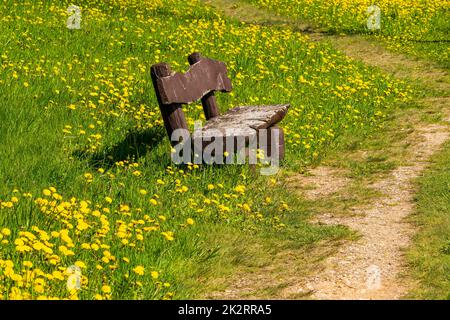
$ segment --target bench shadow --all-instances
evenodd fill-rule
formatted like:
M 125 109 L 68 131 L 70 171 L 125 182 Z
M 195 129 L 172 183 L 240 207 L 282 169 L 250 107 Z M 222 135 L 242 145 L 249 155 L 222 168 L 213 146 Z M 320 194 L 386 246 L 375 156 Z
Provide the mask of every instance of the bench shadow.
M 140 158 L 146 156 L 148 153 L 157 148 L 160 143 L 168 143 L 165 140 L 166 133 L 163 127 L 155 127 L 145 131 L 130 131 L 123 140 L 113 146 L 107 147 L 95 153 L 91 153 L 85 149 L 81 150 L 76 150 L 71 155 L 81 160 L 87 161 L 88 165 L 95 169 L 103 168 L 107 170 L 115 166 L 116 162 L 127 160 L 136 161 Z M 171 165 L 178 169 L 189 171 L 189 165 L 185 164 L 173 164 L 169 155 L 164 154 L 157 159 L 150 159 L 150 161 L 158 161 L 163 172 L 167 166 Z M 229 165 L 225 164 L 216 164 L 218 163 L 208 164 L 203 162 L 200 166 L 199 170 L 207 173 L 222 172 L 227 169 Z M 255 165 L 249 165 L 248 163 L 238 164 L 233 162 L 232 166 L 248 166 L 253 174 L 258 170 Z
M 86 150 L 76 150 L 72 155 L 76 157 L 87 161 L 91 167 L 108 169 L 115 165 L 116 162 L 120 161 L 133 159 L 133 162 L 144 156 L 149 152 L 157 147 L 162 141 L 165 135 L 164 127 L 154 127 L 145 131 L 132 131 L 128 132 L 124 139 L 115 145 L 104 149 L 92 154 Z

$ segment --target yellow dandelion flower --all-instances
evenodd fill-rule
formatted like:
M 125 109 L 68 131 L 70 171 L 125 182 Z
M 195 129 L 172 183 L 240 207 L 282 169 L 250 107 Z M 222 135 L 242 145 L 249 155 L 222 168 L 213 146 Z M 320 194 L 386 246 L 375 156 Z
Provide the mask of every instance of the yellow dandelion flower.
M 111 293 L 111 287 L 107 285 L 103 285 L 102 288 L 102 292 L 107 293 Z
M 133 271 L 134 272 L 139 275 L 141 276 L 144 275 L 145 268 L 143 266 L 139 265 L 132 269 Z
M 173 241 L 174 240 L 173 233 L 174 232 L 168 231 L 167 232 L 163 232 L 161 233 L 165 238 L 165 239 L 169 241 Z
M 245 186 L 241 185 L 237 185 L 239 186 L 236 186 L 234 190 L 239 193 L 243 194 L 245 191 Z

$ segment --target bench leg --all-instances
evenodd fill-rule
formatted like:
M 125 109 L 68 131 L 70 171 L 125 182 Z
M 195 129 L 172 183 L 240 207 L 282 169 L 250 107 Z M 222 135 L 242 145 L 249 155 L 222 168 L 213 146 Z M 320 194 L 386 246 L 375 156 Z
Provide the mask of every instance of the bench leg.
M 266 144 L 267 148 L 265 149 L 268 157 L 277 156 L 276 152 L 277 153 L 278 153 L 279 160 L 283 160 L 285 156 L 285 152 L 284 133 L 283 129 L 279 127 L 276 125 L 273 126 L 268 128 L 267 131 L 267 140 Z M 272 142 L 272 139 L 276 139 L 276 135 L 278 135 L 278 137 L 277 141 Z M 272 150 L 272 145 L 273 143 L 273 147 L 277 148 L 277 150 Z
M 231 136 L 226 138 L 224 137 L 217 137 L 213 139 L 223 139 L 220 150 L 214 149 L 211 155 L 216 156 L 215 152 L 219 152 L 218 157 L 222 157 L 225 150 L 229 153 L 225 158 L 233 159 L 233 157 L 239 154 L 237 161 L 238 164 L 242 164 L 249 160 L 256 160 L 255 148 L 263 149 L 267 159 L 272 158 L 277 163 L 285 158 L 285 150 L 284 133 L 283 129 L 275 125 L 266 129 L 266 132 L 258 132 L 254 137 L 245 137 Z M 213 142 L 211 141 L 202 141 L 200 145 L 196 148 L 194 146 L 194 153 L 203 153 L 206 147 Z M 250 149 L 252 149 L 252 155 L 250 159 Z M 230 144 L 230 148 L 227 147 L 228 141 Z M 231 137 L 231 141 L 227 140 Z

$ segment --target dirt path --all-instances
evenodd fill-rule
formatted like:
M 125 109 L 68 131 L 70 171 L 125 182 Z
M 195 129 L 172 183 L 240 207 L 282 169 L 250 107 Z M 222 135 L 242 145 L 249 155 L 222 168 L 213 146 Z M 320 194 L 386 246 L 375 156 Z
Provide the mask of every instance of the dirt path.
M 399 166 L 386 177 L 367 186 L 384 194 L 369 206 L 359 206 L 350 208 L 351 216 L 335 216 L 331 213 L 317 217 L 317 223 L 336 224 L 345 225 L 356 231 L 361 235 L 361 239 L 347 243 L 341 246 L 336 254 L 328 258 L 323 271 L 295 285 L 288 287 L 284 292 L 294 294 L 308 289 L 313 293 L 312 297 L 318 299 L 398 299 L 407 294 L 410 284 L 407 280 L 401 277 L 404 265 L 403 252 L 408 246 L 414 231 L 413 227 L 404 219 L 414 210 L 414 187 L 413 180 L 421 174 L 427 165 L 431 155 L 438 150 L 449 137 L 450 125 L 428 125 L 417 128 L 410 139 L 411 145 L 408 157 L 409 162 L 408 166 Z M 322 185 L 327 181 L 329 185 L 335 185 L 331 176 L 315 175 L 309 178 L 310 183 L 318 186 Z M 306 195 L 314 199 L 319 194 L 310 192 Z M 338 182 L 338 188 L 342 185 Z
M 316 218 L 316 223 L 335 224 L 344 225 L 358 232 L 362 236 L 359 240 L 345 243 L 339 247 L 337 251 L 320 264 L 321 270 L 306 279 L 295 275 L 289 276 L 290 283 L 271 298 L 300 297 L 309 292 L 312 298 L 319 299 L 399 299 L 407 294 L 411 284 L 403 275 L 404 263 L 403 252 L 408 246 L 415 229 L 404 219 L 414 211 L 414 179 L 420 176 L 426 167 L 432 155 L 439 150 L 450 137 L 450 97 L 434 97 L 418 102 L 424 106 L 431 105 L 445 116 L 445 120 L 439 124 L 426 124 L 418 117 L 405 119 L 414 125 L 413 131 L 399 147 L 407 151 L 402 165 L 379 179 L 367 181 L 365 186 L 381 194 L 375 201 L 369 201 L 369 205 L 358 205 L 350 208 L 347 215 L 327 213 Z M 329 41 L 342 52 L 355 59 L 379 68 L 398 77 L 417 81 L 433 92 L 449 92 L 449 74 L 428 62 L 388 52 L 383 48 L 358 36 L 329 36 L 320 32 L 312 32 L 311 26 L 283 18 L 273 17 L 267 12 L 233 0 L 210 0 L 206 2 L 222 10 L 228 15 L 247 22 L 254 22 L 262 24 L 288 24 L 300 31 L 311 32 L 313 39 L 320 41 Z M 290 178 L 290 186 L 308 199 L 319 199 L 338 192 L 353 183 L 342 171 L 327 167 L 319 167 L 311 170 L 309 176 L 299 175 Z M 237 298 L 256 289 L 258 285 L 250 277 L 245 280 L 245 291 L 240 288 L 231 288 L 225 293 L 217 293 L 212 297 L 221 298 Z M 273 273 L 266 272 L 256 275 L 257 282 L 273 283 Z M 251 295 L 252 299 L 259 296 Z

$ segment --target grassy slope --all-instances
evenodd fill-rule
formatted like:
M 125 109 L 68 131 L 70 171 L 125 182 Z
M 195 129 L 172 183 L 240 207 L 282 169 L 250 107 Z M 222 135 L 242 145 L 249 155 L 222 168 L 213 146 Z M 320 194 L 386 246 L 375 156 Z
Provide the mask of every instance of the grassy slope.
M 280 14 L 303 20 L 324 28 L 332 33 L 347 34 L 362 34 L 374 36 L 388 48 L 392 50 L 401 52 L 432 60 L 444 67 L 449 68 L 450 54 L 449 37 L 449 29 L 450 7 L 445 1 L 427 0 L 416 1 L 402 0 L 389 1 L 385 0 L 374 2 L 363 0 L 341 0 L 333 2 L 325 2 L 318 0 L 309 1 L 301 0 L 277 0 L 273 1 L 261 0 L 246 0 L 246 1 L 269 9 Z M 366 24 L 369 15 L 366 10 L 372 3 L 381 7 L 381 30 L 373 33 L 368 30 Z
M 412 218 L 414 222 L 418 225 L 420 231 L 414 238 L 414 246 L 408 253 L 411 271 L 414 277 L 419 280 L 419 287 L 411 293 L 411 297 L 429 299 L 450 299 L 450 208 L 450 144 L 447 143 L 444 151 L 435 158 L 434 163 L 424 176 L 419 181 L 420 190 L 416 198 L 417 204 L 417 212 Z
M 279 246 L 307 247 L 325 239 L 334 239 L 349 235 L 343 228 L 309 225 L 306 220 L 313 210 L 309 205 L 298 202 L 275 177 L 254 176 L 245 166 L 171 168 L 167 142 L 148 74 L 150 64 L 165 60 L 181 71 L 187 66 L 186 56 L 194 50 L 227 62 L 235 89 L 233 95 L 219 95 L 219 101 L 223 109 L 239 104 L 291 102 L 292 108 L 284 123 L 287 140 L 287 169 L 319 161 L 344 133 L 360 136 L 372 131 L 406 95 L 401 84 L 374 70 L 350 61 L 328 46 L 310 42 L 304 37 L 287 29 L 243 25 L 224 19 L 200 5 L 174 1 L 136 3 L 123 1 L 107 7 L 100 1 L 83 1 L 83 29 L 71 32 L 65 28 L 67 2 L 26 3 L 22 6 L 7 1 L 2 3 L 1 34 L 0 127 L 0 225 L 3 229 L 0 258 L 1 295 L 5 298 L 70 297 L 65 287 L 66 276 L 57 274 L 78 261 L 85 276 L 79 298 L 185 298 L 198 295 L 204 285 L 196 280 L 231 272 L 243 264 L 255 261 L 268 262 L 272 251 Z M 187 108 L 189 123 L 201 118 L 199 105 Z M 132 270 L 139 264 L 146 268 L 143 277 Z M 153 280 L 149 271 L 159 271 L 159 277 Z M 28 267 L 32 273 L 23 286 Z M 195 225 L 186 224 L 188 217 L 194 219 Z M 259 243 L 262 250 L 251 250 Z M 166 232 L 174 232 L 174 239 Z

